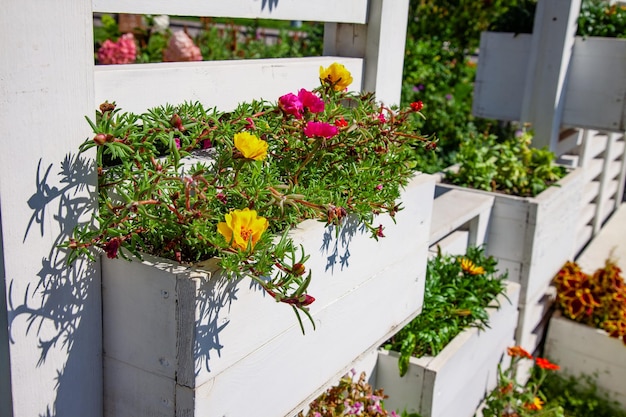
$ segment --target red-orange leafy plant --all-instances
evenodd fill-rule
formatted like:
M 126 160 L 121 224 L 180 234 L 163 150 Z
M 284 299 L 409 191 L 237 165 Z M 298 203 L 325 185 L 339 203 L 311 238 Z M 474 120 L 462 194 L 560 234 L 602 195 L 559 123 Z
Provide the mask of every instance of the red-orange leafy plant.
M 626 285 L 620 269 L 613 260 L 607 259 L 604 267 L 598 269 L 591 275 L 582 271 L 579 265 L 574 262 L 567 262 L 556 275 L 554 281 L 557 291 L 557 304 L 564 315 L 572 320 L 603 329 L 612 337 L 621 338 L 626 345 Z

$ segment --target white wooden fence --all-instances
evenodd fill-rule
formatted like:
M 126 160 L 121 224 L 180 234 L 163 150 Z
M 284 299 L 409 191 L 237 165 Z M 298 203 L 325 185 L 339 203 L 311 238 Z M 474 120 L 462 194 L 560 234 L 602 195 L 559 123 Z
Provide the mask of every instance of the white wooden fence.
M 399 103 L 408 6 L 408 0 L 356 0 L 304 2 L 295 0 L 168 1 L 164 0 L 95 0 L 91 3 L 62 0 L 42 3 L 34 0 L 7 0 L 0 15 L 0 124 L 4 129 L 4 151 L 0 156 L 1 247 L 0 282 L 5 285 L 6 308 L 0 303 L 0 320 L 9 324 L 0 328 L 0 415 L 18 417 L 43 416 L 102 416 L 102 355 L 100 277 L 99 266 L 80 262 L 70 267 L 65 264 L 66 253 L 55 247 L 69 238 L 74 226 L 89 217 L 95 205 L 95 169 L 89 160 L 75 156 L 79 144 L 92 133 L 83 117 L 92 115 L 98 104 L 107 99 L 130 111 L 140 111 L 156 105 L 194 100 L 226 110 L 245 100 L 261 97 L 270 101 L 299 88 L 315 86 L 319 67 L 337 61 L 345 64 L 356 80 L 351 89 L 375 91 L 379 100 L 389 104 Z M 221 62 L 174 63 L 93 67 L 93 12 L 245 17 L 326 22 L 324 42 L 325 57 Z

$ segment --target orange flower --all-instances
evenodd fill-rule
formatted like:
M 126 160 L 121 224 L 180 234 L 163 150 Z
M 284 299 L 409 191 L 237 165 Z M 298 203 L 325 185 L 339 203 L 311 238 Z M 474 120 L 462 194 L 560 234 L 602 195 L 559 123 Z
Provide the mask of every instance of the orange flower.
M 481 266 L 477 266 L 470 260 L 464 257 L 461 261 L 461 266 L 462 270 L 472 275 L 480 275 L 484 273 L 485 271 L 483 267 Z
M 513 346 L 515 347 L 511 347 L 507 348 L 507 352 L 509 356 L 514 357 L 521 357 L 529 359 L 533 359 L 532 355 L 520 346 Z
M 544 403 L 543 402 L 540 398 L 536 397 L 534 397 L 533 401 L 534 402 L 525 404 L 524 407 L 525 408 L 529 410 L 537 411 L 541 410 Z
M 559 370 L 561 366 L 552 363 L 548 360 L 544 358 L 539 358 L 539 357 L 535 359 L 535 362 L 540 368 L 548 370 Z
M 246 251 L 249 245 L 250 249 L 254 249 L 255 244 L 258 242 L 262 235 L 268 227 L 269 223 L 264 217 L 257 217 L 256 211 L 246 208 L 243 210 L 235 210 L 225 215 L 225 222 L 218 223 L 217 227 L 218 231 L 230 244 L 232 248 Z

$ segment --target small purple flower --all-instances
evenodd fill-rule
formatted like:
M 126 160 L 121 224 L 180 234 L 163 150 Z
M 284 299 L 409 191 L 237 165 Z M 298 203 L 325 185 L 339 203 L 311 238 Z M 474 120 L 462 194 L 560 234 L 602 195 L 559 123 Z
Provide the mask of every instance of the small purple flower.
M 178 138 L 174 138 L 175 144 L 177 149 L 180 149 L 181 147 L 181 140 Z
M 519 138 L 523 135 L 523 131 L 521 130 L 516 130 L 515 133 L 515 138 Z
M 448 93 L 448 95 L 447 93 L 445 97 L 448 101 L 452 100 L 453 96 L 452 95 Z
M 201 148 L 204 150 L 212 147 L 212 143 L 210 139 L 204 139 L 206 140 L 202 140 L 201 144 Z

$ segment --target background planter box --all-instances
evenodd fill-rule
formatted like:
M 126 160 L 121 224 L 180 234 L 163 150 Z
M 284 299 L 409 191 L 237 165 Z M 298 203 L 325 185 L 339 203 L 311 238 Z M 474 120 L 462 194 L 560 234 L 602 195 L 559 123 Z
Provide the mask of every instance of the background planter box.
M 521 315 L 517 330 L 516 342 L 532 353 L 543 339 L 532 335 L 543 335 L 542 324 L 548 310 L 545 303 L 549 301 L 549 286 L 552 279 L 563 264 L 574 256 L 578 219 L 580 215 L 584 176 L 581 169 L 574 169 L 554 186 L 550 187 L 535 197 L 520 197 L 494 193 L 446 184 L 437 184 L 438 193 L 450 190 L 461 190 L 468 193 L 479 193 L 494 196 L 494 204 L 490 216 L 485 247 L 486 253 L 497 258 L 499 271 L 508 270 L 509 280 L 520 283 L 521 287 L 519 306 L 525 312 Z
M 576 376 L 581 374 L 592 375 L 597 374 L 597 384 L 599 388 L 609 394 L 611 398 L 619 402 L 626 409 L 626 368 L 626 347 L 620 339 L 612 338 L 602 330 L 578 323 L 564 317 L 560 313 L 556 313 L 550 320 L 545 347 L 545 355 L 552 361 L 558 364 L 565 373 Z
M 311 257 L 307 263 L 314 276 L 309 292 L 317 298 L 310 309 L 318 329 L 314 331 L 304 318 L 307 334 L 303 335 L 291 309 L 286 305 L 278 305 L 248 280 L 231 283 L 214 271 L 182 267 L 151 258 L 138 263 L 103 258 L 103 302 L 105 397 L 105 416 L 243 416 L 250 415 L 271 417 L 293 414 L 349 369 L 359 356 L 377 346 L 421 311 L 434 187 L 434 178 L 418 173 L 402 193 L 403 209 L 396 216 L 397 225 L 385 215 L 380 218 L 387 236 L 377 242 L 356 224 L 347 224 L 338 237 L 321 222 L 305 221 L 293 234 L 295 244 L 301 243 Z
M 496 386 L 497 376 L 497 367 L 505 354 L 507 348 L 513 344 L 514 332 L 518 315 L 519 284 L 507 282 L 506 296 L 500 295 L 497 300 L 501 307 L 497 310 L 490 310 L 489 319 L 489 327 L 482 331 L 476 328 L 467 329 L 458 335 L 435 357 L 411 358 L 407 375 L 400 377 L 398 369 L 398 353 L 380 350 L 376 371 L 376 386 L 383 388 L 389 397 L 384 401 L 388 409 L 396 409 L 419 413 L 424 417 L 472 417 L 484 396 Z

